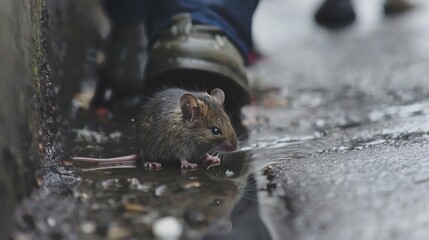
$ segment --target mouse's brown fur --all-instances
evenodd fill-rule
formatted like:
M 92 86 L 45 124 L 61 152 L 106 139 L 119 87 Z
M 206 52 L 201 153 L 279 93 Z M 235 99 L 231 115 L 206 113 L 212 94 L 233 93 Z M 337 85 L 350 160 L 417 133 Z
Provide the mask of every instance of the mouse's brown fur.
M 211 94 L 200 92 L 192 92 L 176 88 L 170 88 L 157 93 L 151 98 L 146 99 L 142 107 L 141 117 L 139 121 L 137 136 L 139 152 L 138 153 L 140 159 L 143 163 L 158 162 L 187 161 L 195 163 L 205 158 L 207 160 L 208 152 L 217 151 L 232 151 L 237 149 L 237 137 L 229 119 L 222 106 L 224 98 L 223 90 L 217 89 L 213 90 Z M 218 128 L 221 132 L 215 131 L 214 127 Z M 193 169 L 197 165 L 191 164 Z

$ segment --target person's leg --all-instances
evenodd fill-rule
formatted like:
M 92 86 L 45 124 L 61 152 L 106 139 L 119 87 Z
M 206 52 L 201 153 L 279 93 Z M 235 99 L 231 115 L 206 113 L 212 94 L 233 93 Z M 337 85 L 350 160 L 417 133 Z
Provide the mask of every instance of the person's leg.
M 98 81 L 96 91 L 91 103 L 92 107 L 106 107 L 119 100 L 140 95 L 143 84 L 143 75 L 146 52 L 146 39 L 143 24 L 146 21 L 148 9 L 148 0 L 103 0 L 103 6 L 105 11 L 111 21 L 111 30 L 104 50 L 106 58 L 104 62 L 98 71 Z
M 320 25 L 327 28 L 333 29 L 337 29 L 345 27 L 349 25 L 355 21 L 356 15 L 354 11 L 352 1 L 350 0 L 324 0 L 318 9 L 315 14 L 315 21 Z

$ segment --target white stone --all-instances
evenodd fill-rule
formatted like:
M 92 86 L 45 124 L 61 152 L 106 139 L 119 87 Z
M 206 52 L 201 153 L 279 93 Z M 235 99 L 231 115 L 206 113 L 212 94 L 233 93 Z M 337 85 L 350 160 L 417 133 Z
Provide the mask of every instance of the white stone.
M 153 233 L 157 239 L 168 240 L 174 240 L 179 239 L 181 235 L 183 230 L 183 226 L 182 225 L 175 217 L 169 216 L 157 220 L 153 225 L 152 229 Z

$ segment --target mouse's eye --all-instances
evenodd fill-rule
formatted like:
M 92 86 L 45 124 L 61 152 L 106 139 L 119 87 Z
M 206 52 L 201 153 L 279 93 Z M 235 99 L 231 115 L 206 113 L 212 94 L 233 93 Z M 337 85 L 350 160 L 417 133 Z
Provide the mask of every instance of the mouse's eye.
M 222 201 L 224 200 L 220 199 L 217 198 L 213 200 L 212 203 L 213 206 L 218 206 L 222 204 L 224 202 Z
M 214 135 L 218 135 L 222 133 L 221 132 L 219 128 L 217 127 L 213 127 L 212 126 L 211 131 Z

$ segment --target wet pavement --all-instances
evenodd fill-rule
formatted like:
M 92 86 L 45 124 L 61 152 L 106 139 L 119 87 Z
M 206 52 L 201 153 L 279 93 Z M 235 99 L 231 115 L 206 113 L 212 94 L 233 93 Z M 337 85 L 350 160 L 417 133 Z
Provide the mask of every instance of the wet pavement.
M 72 164 L 70 157 L 75 155 L 108 157 L 132 153 L 134 147 L 132 109 L 115 109 L 104 117 L 85 110 L 93 85 L 87 83 L 80 86 L 81 91 L 78 95 L 71 91 L 61 97 L 73 96 L 72 119 L 58 118 L 58 141 L 64 141 L 65 149 L 61 156 L 45 164 L 45 175 L 39 182 L 40 188 L 25 200 L 17 212 L 16 239 L 148 239 L 153 238 L 242 239 L 424 239 L 429 233 L 429 154 L 429 90 L 427 78 L 429 62 L 429 33 L 426 28 L 429 21 L 429 4 L 424 1 L 415 1 L 419 7 L 408 13 L 394 17 L 384 17 L 380 3 L 367 0 L 356 3 L 358 21 L 348 29 L 332 32 L 315 25 L 312 19 L 318 1 L 299 2 L 275 0 L 262 1 L 255 17 L 255 39 L 265 57 L 249 70 L 254 93 L 252 105 L 243 109 L 243 122 L 249 129 L 249 139 L 243 145 L 243 150 L 227 157 L 221 166 L 193 171 L 182 171 L 173 167 L 155 171 L 147 171 L 133 164 L 93 166 Z M 84 53 L 87 66 L 77 73 L 70 71 L 60 77 L 78 76 L 85 79 L 94 77 L 96 57 Z
M 418 1 L 419 8 L 401 16 L 384 17 L 381 6 L 371 1 L 356 1 L 358 20 L 351 28 L 337 32 L 331 32 L 317 27 L 307 18 L 313 3 L 292 3 L 276 1 L 266 1 L 259 10 L 258 17 L 273 20 L 256 22 L 256 37 L 268 58 L 252 70 L 259 82 L 268 82 L 281 88 L 278 92 L 262 98 L 260 105 L 247 108 L 247 114 L 258 118 L 250 122 L 260 127 L 251 133 L 254 146 L 259 149 L 256 158 L 261 160 L 260 167 L 270 162 L 267 176 L 260 175 L 256 179 L 260 187 L 272 186 L 272 199 L 267 192 L 259 191 L 260 206 L 264 221 L 275 239 L 427 239 L 429 220 L 427 203 L 429 195 L 428 141 L 429 121 L 427 67 L 429 63 L 429 38 L 426 27 L 429 22 L 427 2 Z M 292 16 L 297 21 L 286 21 Z

